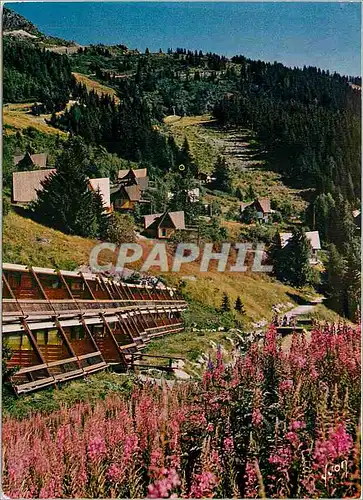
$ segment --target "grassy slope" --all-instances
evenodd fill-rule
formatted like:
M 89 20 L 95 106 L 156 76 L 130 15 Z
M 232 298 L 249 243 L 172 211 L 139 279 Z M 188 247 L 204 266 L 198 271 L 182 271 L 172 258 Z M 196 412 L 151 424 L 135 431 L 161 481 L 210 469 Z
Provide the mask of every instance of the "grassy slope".
M 41 132 L 66 137 L 68 134 L 58 129 L 47 124 L 45 120 L 49 120 L 52 116 L 49 114 L 43 114 L 39 116 L 35 116 L 30 113 L 30 108 L 35 103 L 31 102 L 32 103 L 10 103 L 3 106 L 3 124 L 15 130 L 21 130 L 30 127 L 34 127 Z M 119 102 L 115 90 L 87 77 L 87 76 L 80 73 L 73 73 L 78 82 L 85 84 L 88 90 L 95 90 L 99 95 L 103 94 L 107 94 L 115 98 L 116 102 Z M 73 100 L 69 102 L 68 107 L 72 104 Z M 11 129 L 7 130 L 11 133 Z
M 3 229 L 3 261 L 8 262 L 26 265 L 31 265 L 43 267 L 56 267 L 70 270 L 79 265 L 86 264 L 88 260 L 89 253 L 95 243 L 94 241 L 74 236 L 69 236 L 55 230 L 48 228 L 12 212 L 4 218 Z
M 113 89 L 102 84 L 97 81 L 93 80 L 87 76 L 83 74 L 75 72 L 73 72 L 73 74 L 78 82 L 79 82 L 85 85 L 89 91 L 93 90 L 98 94 L 100 95 L 105 94 L 112 96 L 110 97 L 115 97 L 116 102 L 119 102 L 119 100 L 116 96 L 116 91 Z
M 3 387 L 2 409 L 4 417 L 14 417 L 19 419 L 29 417 L 31 413 L 38 411 L 46 414 L 60 409 L 66 407 L 70 407 L 79 402 L 85 402 L 93 404 L 111 394 L 128 396 L 133 384 L 133 380 L 131 377 L 109 372 L 100 372 L 83 379 L 75 380 L 61 385 L 61 390 L 57 388 L 50 388 L 34 393 L 15 397 L 7 388 Z
M 13 128 L 14 130 L 21 130 L 32 126 L 41 132 L 49 134 L 58 135 L 58 134 L 63 137 L 67 137 L 66 133 L 49 125 L 45 121 L 46 119 L 50 119 L 51 115 L 47 114 L 47 115 L 36 116 L 32 115 L 29 111 L 31 107 L 34 103 L 26 103 L 16 104 L 10 103 L 3 106 L 3 125 Z

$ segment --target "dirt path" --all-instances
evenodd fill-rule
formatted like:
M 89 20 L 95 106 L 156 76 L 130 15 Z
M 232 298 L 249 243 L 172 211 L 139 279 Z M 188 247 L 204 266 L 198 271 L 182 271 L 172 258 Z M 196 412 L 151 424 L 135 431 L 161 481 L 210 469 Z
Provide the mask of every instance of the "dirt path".
M 302 305 L 300 305 L 292 309 L 285 314 L 288 319 L 289 320 L 290 320 L 295 317 L 300 316 L 304 316 L 313 313 L 316 308 L 317 305 L 323 303 L 325 297 L 322 297 L 322 296 L 310 301 L 310 303 Z

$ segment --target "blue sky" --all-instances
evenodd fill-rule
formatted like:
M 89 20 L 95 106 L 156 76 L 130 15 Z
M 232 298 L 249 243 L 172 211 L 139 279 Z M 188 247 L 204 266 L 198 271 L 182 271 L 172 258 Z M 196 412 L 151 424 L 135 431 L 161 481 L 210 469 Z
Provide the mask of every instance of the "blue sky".
M 25 3 L 6 4 L 28 18 L 46 33 L 74 40 L 81 44 L 98 43 L 124 43 L 130 47 L 143 50 L 147 47 L 153 50 L 181 47 L 211 51 L 227 55 L 242 54 L 253 59 L 272 61 L 276 60 L 290 66 L 312 65 L 346 74 L 360 75 L 361 7 L 359 3 L 347 2 L 242 2 L 238 3 L 226 2 L 221 3 L 195 2 L 171 3 L 137 2 L 49 3 Z

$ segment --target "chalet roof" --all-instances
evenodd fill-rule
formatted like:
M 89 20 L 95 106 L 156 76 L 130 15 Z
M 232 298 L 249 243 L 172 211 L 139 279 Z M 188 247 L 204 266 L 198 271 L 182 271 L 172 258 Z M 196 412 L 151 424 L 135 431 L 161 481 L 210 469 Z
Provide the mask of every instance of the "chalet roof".
M 176 229 L 185 229 L 185 220 L 184 211 L 180 211 L 172 212 L 167 211 L 161 214 L 153 214 L 144 216 L 144 225 L 145 229 L 146 229 L 155 224 L 155 227 L 161 227 L 165 221 L 169 218 Z
M 142 177 L 136 178 L 137 185 L 138 184 L 140 187 L 141 191 L 145 191 L 147 189 L 149 184 L 149 180 L 148 176 L 144 176 L 146 177 Z
M 116 192 L 120 194 L 118 195 L 123 199 L 128 199 L 131 201 L 140 201 L 141 199 L 141 189 L 139 185 L 137 184 L 127 185 L 117 184 L 113 186 L 112 186 L 110 190 L 111 195 L 114 200 Z
M 320 250 L 321 248 L 319 233 L 318 231 L 307 231 L 305 234 L 311 245 L 313 250 Z M 280 237 L 281 247 L 284 248 L 292 237 L 292 233 L 280 233 L 279 235 Z
M 13 172 L 13 198 L 14 202 L 23 203 L 28 203 L 36 199 L 37 195 L 36 191 L 42 189 L 41 181 L 45 180 L 51 173 L 55 172 L 55 169 L 42 169 L 44 170 L 39 170 L 20 172 Z
M 169 212 L 167 213 L 170 218 L 172 221 L 176 229 L 185 229 L 185 220 L 184 211 L 177 211 L 175 212 Z
M 129 186 L 123 186 L 123 189 L 130 201 L 140 201 L 141 197 L 141 190 L 139 185 L 133 185 Z
M 89 179 L 89 183 L 91 187 L 95 192 L 99 189 L 104 205 L 106 208 L 110 208 L 111 204 L 110 199 L 110 182 L 109 178 L 97 178 L 93 179 Z
M 271 209 L 271 203 L 269 198 L 258 198 L 251 202 L 240 202 L 240 211 L 243 212 L 248 206 L 254 207 L 257 209 L 256 205 L 260 205 L 262 209 L 263 213 L 270 213 L 274 212 Z
M 270 199 L 268 198 L 257 198 L 254 202 L 260 204 L 261 208 L 262 208 L 264 213 L 270 213 L 271 211 L 271 206 Z
M 126 177 L 129 173 L 131 176 L 132 172 L 136 178 L 139 179 L 145 177 L 147 177 L 147 169 L 145 168 L 141 168 L 143 169 L 129 169 L 119 170 L 118 175 L 118 179 L 122 179 Z
M 239 204 L 241 213 L 242 212 L 246 209 L 244 208 L 246 208 L 252 204 L 253 203 L 247 202 L 240 202 Z
M 47 162 L 48 156 L 46 153 L 42 153 L 30 155 L 29 153 L 25 153 L 24 155 L 16 156 L 14 156 L 14 164 L 16 165 L 27 156 L 30 158 L 33 164 L 45 169 L 47 166 Z
M 156 214 L 145 215 L 144 218 L 144 228 L 146 229 L 157 219 L 159 218 L 164 214 L 160 213 L 154 213 Z

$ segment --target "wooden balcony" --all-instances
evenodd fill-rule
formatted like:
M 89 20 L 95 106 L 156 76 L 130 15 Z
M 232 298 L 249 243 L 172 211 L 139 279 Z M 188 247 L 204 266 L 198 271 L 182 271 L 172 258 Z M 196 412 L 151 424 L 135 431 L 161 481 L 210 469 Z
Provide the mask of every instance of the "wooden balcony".
M 12 355 L 8 366 L 19 368 L 10 380 L 16 393 L 21 394 L 82 377 L 110 366 L 118 366 L 127 371 L 150 340 L 163 335 L 179 332 L 183 329 L 181 314 L 188 306 L 177 291 L 165 288 L 161 289 L 126 284 L 110 280 L 99 276 L 4 264 L 3 277 L 3 345 L 9 345 Z

